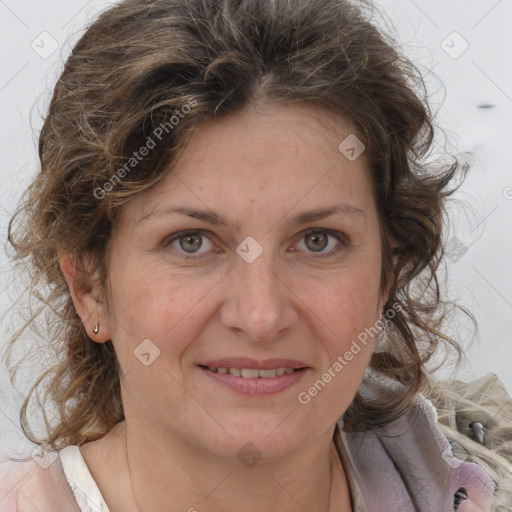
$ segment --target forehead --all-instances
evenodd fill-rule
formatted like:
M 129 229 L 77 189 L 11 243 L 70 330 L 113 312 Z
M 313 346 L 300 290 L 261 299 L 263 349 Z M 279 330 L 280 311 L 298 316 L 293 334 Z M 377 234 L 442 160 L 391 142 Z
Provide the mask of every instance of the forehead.
M 348 121 L 340 115 L 333 114 L 325 109 L 305 104 L 268 104 L 264 103 L 250 106 L 243 110 L 223 116 L 219 119 L 207 121 L 191 136 L 187 150 L 183 152 L 180 164 L 184 166 L 191 161 L 196 165 L 205 163 L 204 168 L 211 167 L 212 159 L 227 161 L 234 157 L 256 163 L 263 162 L 270 164 L 266 167 L 273 171 L 272 158 L 288 154 L 297 158 L 307 158 L 316 154 L 338 158 L 340 154 L 338 147 L 342 140 L 354 133 L 354 129 Z M 279 177 L 274 173 L 262 175 L 269 177 Z M 223 170 L 229 171 L 232 166 L 226 165 Z
M 174 163 L 172 172 L 156 186 L 135 198 L 129 206 L 132 220 L 148 214 L 154 209 L 182 199 L 201 207 L 211 205 L 227 207 L 246 201 L 252 204 L 258 203 L 277 212 L 276 202 L 290 209 L 299 199 L 305 209 L 319 206 L 319 201 L 331 204 L 344 199 L 351 199 L 360 205 L 366 202 L 371 191 L 367 162 L 364 153 L 353 161 L 340 150 L 340 143 L 355 135 L 352 125 L 340 115 L 336 115 L 325 109 L 303 104 L 259 104 L 200 124 L 189 136 L 186 145 Z

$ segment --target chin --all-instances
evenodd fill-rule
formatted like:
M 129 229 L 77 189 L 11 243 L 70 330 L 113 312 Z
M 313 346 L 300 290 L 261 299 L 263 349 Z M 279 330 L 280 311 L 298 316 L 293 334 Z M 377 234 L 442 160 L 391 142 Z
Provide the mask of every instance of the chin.
M 232 426 L 223 424 L 227 431 L 215 436 L 210 437 L 210 444 L 204 448 L 220 458 L 239 459 L 243 464 L 245 459 L 266 459 L 283 457 L 295 451 L 300 445 L 307 444 L 303 429 L 296 433 L 287 428 L 286 421 L 280 424 L 274 421 L 272 427 L 251 424 Z

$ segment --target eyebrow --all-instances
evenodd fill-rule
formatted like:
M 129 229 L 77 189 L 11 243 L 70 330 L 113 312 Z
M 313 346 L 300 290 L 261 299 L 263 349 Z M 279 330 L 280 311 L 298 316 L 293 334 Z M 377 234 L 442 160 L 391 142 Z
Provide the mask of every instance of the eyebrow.
M 227 220 L 212 211 L 196 209 L 196 208 L 184 206 L 178 206 L 159 210 L 155 209 L 139 219 L 134 223 L 137 225 L 154 217 L 158 217 L 174 213 L 182 214 L 197 219 L 215 226 L 223 226 L 229 229 L 238 229 L 239 225 L 231 226 Z M 366 216 L 364 211 L 351 205 L 343 203 L 340 203 L 335 205 L 325 208 L 306 211 L 296 215 L 289 221 L 293 225 L 297 225 L 304 224 L 321 220 L 336 214 L 340 215 L 359 216 L 359 215 Z

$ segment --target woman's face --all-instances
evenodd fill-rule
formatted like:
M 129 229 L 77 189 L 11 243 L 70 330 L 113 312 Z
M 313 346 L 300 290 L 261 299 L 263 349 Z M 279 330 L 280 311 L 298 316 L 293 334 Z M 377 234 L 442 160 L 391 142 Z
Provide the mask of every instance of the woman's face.
M 381 251 L 378 219 L 365 154 L 360 155 L 339 144 L 354 132 L 349 124 L 329 112 L 302 105 L 254 107 L 202 125 L 193 134 L 171 175 L 124 206 L 108 246 L 109 284 L 109 330 L 122 370 L 121 382 L 127 422 L 135 422 L 150 435 L 170 436 L 218 457 L 235 457 L 241 448 L 276 457 L 331 434 L 335 423 L 351 402 L 361 382 L 374 346 L 370 336 L 364 344 L 357 337 L 378 320 L 385 300 L 380 291 Z M 246 377 L 223 373 L 230 366 L 235 375 L 244 367 Z

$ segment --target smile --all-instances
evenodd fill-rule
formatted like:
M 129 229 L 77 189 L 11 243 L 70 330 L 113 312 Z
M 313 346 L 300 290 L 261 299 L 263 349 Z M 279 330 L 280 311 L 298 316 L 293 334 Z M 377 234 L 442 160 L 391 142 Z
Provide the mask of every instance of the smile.
M 234 375 L 239 377 L 248 378 L 269 378 L 293 373 L 296 369 L 283 367 L 271 369 L 238 368 L 217 367 L 209 366 L 207 367 L 211 372 L 223 374 L 227 374 Z
M 221 367 L 198 365 L 198 367 L 203 374 L 216 383 L 223 387 L 244 395 L 266 395 L 279 393 L 296 385 L 304 378 L 307 372 L 311 371 L 310 367 L 295 368 L 283 367 L 262 369 L 227 367 Z

